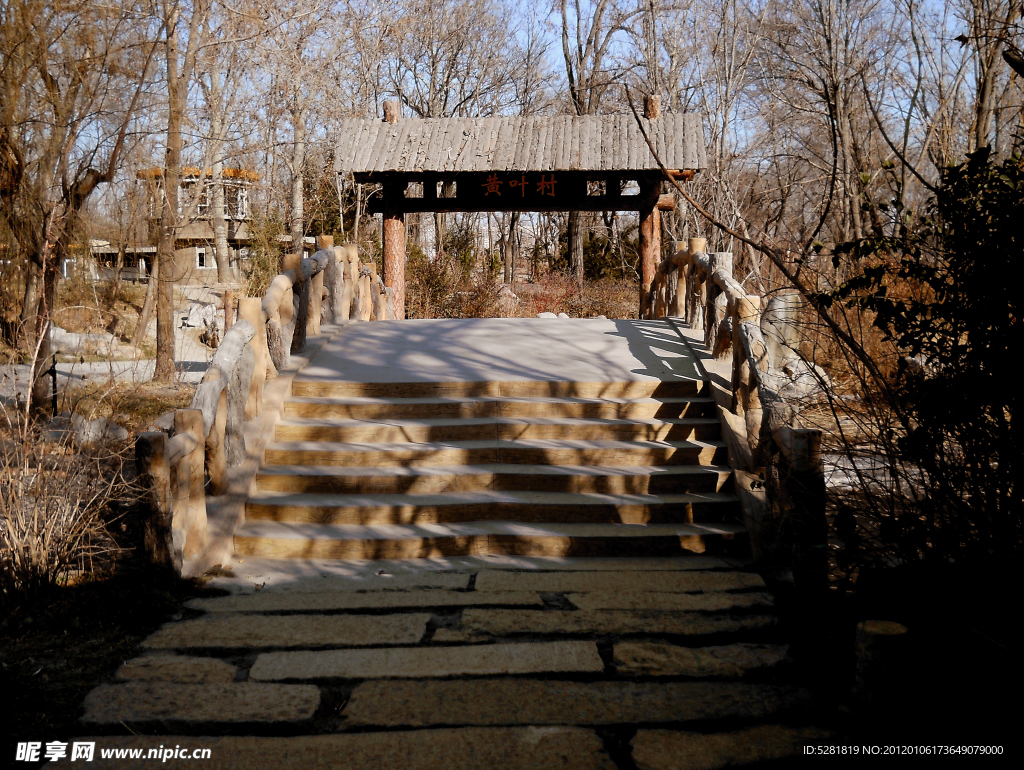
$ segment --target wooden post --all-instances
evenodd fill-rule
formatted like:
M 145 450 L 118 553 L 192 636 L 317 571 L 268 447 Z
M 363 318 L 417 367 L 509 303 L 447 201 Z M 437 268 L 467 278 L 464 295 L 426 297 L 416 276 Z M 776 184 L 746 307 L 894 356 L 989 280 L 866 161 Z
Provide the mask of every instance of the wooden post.
M 908 630 L 906 626 L 892 621 L 868 620 L 857 624 L 856 645 L 856 673 L 853 690 L 853 694 L 858 706 L 863 708 L 880 706 L 892 708 L 897 705 L 891 701 L 900 691 L 901 673 L 907 662 L 908 644 Z
M 175 552 L 172 533 L 173 511 L 173 500 L 167 454 L 168 436 L 162 432 L 139 433 L 136 442 L 136 468 L 149 502 L 149 509 L 143 524 L 144 548 L 150 563 L 158 567 L 173 570 L 180 575 L 181 565 L 180 553 Z
M 205 442 L 205 460 L 206 472 L 210 480 L 212 495 L 223 494 L 226 490 L 226 482 L 225 477 L 227 465 L 224 440 L 227 415 L 227 394 L 226 387 L 220 392 L 213 422 Z M 216 367 L 211 367 L 204 377 L 204 382 L 211 382 L 219 380 L 225 375 Z
M 405 286 L 406 238 L 405 215 L 398 210 L 399 200 L 404 197 L 404 191 L 399 184 L 385 184 L 383 192 L 384 198 L 383 221 L 383 276 L 385 287 L 391 287 L 396 318 L 400 320 L 405 318 Z
M 224 311 L 224 330 L 226 334 L 233 324 L 234 320 L 234 300 L 232 290 L 226 290 L 223 297 Z
M 709 350 L 713 350 L 718 333 L 718 328 L 725 317 L 725 313 L 717 302 L 721 290 L 714 280 L 714 274 L 720 270 L 725 271 L 731 278 L 733 269 L 733 256 L 731 252 L 718 252 L 709 254 L 709 273 L 707 282 L 707 290 L 705 328 L 705 345 Z
M 657 119 L 660 115 L 660 98 L 656 95 L 648 95 L 644 97 L 644 117 L 652 120 Z
M 398 122 L 400 115 L 400 106 L 398 101 L 391 100 L 383 102 L 383 118 L 385 122 L 393 124 Z
M 376 288 L 371 286 L 371 277 L 373 273 L 368 265 L 364 265 L 360 268 L 359 279 L 359 320 L 364 321 L 370 321 L 372 316 L 372 298 L 370 292 Z
M 309 308 L 306 328 L 308 336 L 312 337 L 319 336 L 320 332 L 323 298 L 325 272 L 322 270 L 311 278 L 309 292 Z
M 204 461 L 205 457 L 202 412 L 197 409 L 181 409 L 175 411 L 174 425 L 175 435 L 189 433 L 197 444 L 191 452 L 185 454 L 176 464 L 177 487 L 175 497 L 172 529 L 180 530 L 185 539 L 182 550 L 184 559 L 189 559 L 200 553 L 207 543 L 207 518 L 205 500 L 205 484 Z
M 650 292 L 660 254 L 660 241 L 661 235 L 660 212 L 657 207 L 660 184 L 656 181 L 644 181 L 641 186 L 641 197 L 644 202 L 640 212 L 639 245 L 641 261 L 640 318 L 647 317 L 651 311 L 650 302 Z
M 250 321 L 255 329 L 255 334 L 249 345 L 253 348 L 254 358 L 254 370 L 250 385 L 250 389 L 244 411 L 244 419 L 248 420 L 257 417 L 262 410 L 263 390 L 266 379 L 276 377 L 277 372 L 271 359 L 267 340 L 266 319 L 259 298 L 246 297 L 239 300 L 238 312 L 240 320 Z

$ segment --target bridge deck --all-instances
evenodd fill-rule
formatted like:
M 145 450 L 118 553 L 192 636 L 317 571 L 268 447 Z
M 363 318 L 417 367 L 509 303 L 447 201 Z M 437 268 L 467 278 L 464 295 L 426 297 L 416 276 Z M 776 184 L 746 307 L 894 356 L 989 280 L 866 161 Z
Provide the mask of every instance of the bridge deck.
M 674 382 L 703 379 L 692 356 L 680 336 L 667 320 L 536 319 L 445 319 L 390 321 L 350 326 L 325 344 L 298 376 L 296 381 L 380 383 L 519 381 L 600 382 L 647 381 Z

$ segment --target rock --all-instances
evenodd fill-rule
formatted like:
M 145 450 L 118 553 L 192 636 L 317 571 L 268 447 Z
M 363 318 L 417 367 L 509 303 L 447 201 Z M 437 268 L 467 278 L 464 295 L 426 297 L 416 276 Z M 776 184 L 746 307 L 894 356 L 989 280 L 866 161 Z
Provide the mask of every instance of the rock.
M 508 285 L 502 285 L 497 292 L 498 299 L 504 299 L 518 302 L 519 300 L 518 296 L 514 293 Z
M 99 418 L 95 420 L 87 420 L 80 415 L 76 414 L 71 419 L 76 441 L 78 445 L 85 445 L 110 441 L 126 441 L 129 436 L 127 429 L 106 418 Z
M 555 314 L 550 312 L 542 312 L 537 315 L 537 318 L 555 318 L 559 317 Z
M 293 685 L 242 683 L 220 684 L 182 684 L 162 682 L 133 682 L 124 684 L 102 685 L 94 689 L 85 699 L 82 721 L 87 723 L 116 724 L 127 722 L 169 721 L 206 723 L 213 722 L 295 722 L 310 719 L 319 707 L 320 689 L 312 685 Z
M 174 419 L 175 410 L 172 410 L 165 413 L 153 420 L 152 425 L 159 430 L 166 432 L 170 434 L 173 430 L 174 426 Z
M 51 326 L 50 339 L 54 352 L 60 352 L 73 355 L 90 355 L 109 356 L 118 351 L 119 343 L 117 337 L 111 334 L 90 334 L 69 332 L 57 326 Z
M 261 681 L 332 678 L 355 679 L 401 678 L 429 678 L 471 675 L 498 675 L 540 673 L 601 673 L 604 667 L 595 642 L 577 641 L 483 645 L 471 647 L 414 647 L 359 650 L 330 650 L 319 652 L 276 652 L 260 654 L 250 672 L 251 679 Z
M 72 419 L 70 413 L 64 413 L 55 416 L 48 421 L 43 436 L 43 441 L 59 443 L 66 441 L 72 436 Z
M 195 328 L 203 328 L 216 325 L 217 317 L 217 309 L 215 304 L 195 302 L 189 308 L 188 314 L 182 320 L 184 326 Z

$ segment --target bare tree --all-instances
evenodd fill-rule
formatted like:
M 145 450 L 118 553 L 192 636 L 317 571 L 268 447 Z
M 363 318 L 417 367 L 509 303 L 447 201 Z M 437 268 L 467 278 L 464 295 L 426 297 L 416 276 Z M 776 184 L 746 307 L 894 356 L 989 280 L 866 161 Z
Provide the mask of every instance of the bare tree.
M 0 75 L 5 96 L 0 112 L 0 190 L 0 214 L 29 263 L 21 313 L 23 346 L 31 353 L 34 366 L 49 357 L 49 327 L 61 265 L 70 255 L 77 221 L 89 197 L 100 186 L 113 180 L 128 141 L 129 126 L 140 108 L 154 50 L 146 38 L 144 25 L 131 6 L 98 8 L 87 2 L 5 4 L 0 29 Z M 45 397 L 46 383 L 34 378 L 32 400 L 39 404 Z

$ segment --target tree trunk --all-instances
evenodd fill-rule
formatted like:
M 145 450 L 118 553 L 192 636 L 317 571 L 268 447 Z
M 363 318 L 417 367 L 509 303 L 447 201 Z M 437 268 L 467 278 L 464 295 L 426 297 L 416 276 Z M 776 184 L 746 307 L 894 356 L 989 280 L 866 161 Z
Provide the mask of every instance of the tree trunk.
M 292 108 L 292 118 L 294 137 L 291 164 L 292 177 L 291 188 L 291 206 L 290 229 L 293 253 L 302 254 L 304 240 L 304 175 L 303 170 L 306 146 L 305 135 L 305 115 L 304 110 Z
M 142 310 L 139 317 L 137 325 L 132 337 L 131 344 L 140 348 L 146 339 L 148 325 L 154 309 L 158 282 L 158 275 L 159 261 L 154 258 L 148 280 L 147 289 Z
M 157 281 L 157 344 L 154 382 L 172 383 L 175 373 L 175 331 L 173 321 L 174 283 L 182 277 L 175 256 L 175 246 L 178 215 L 181 154 L 183 141 L 182 136 L 187 80 L 179 77 L 179 44 L 176 19 L 167 25 L 167 36 L 165 40 L 165 62 L 168 93 L 168 122 L 163 187 L 163 207 L 161 213 L 157 254 L 159 277 Z
M 509 284 L 513 283 L 514 279 L 515 259 L 515 239 L 516 231 L 519 219 L 519 212 L 511 212 L 507 237 L 503 239 L 504 283 Z
M 584 236 L 586 225 L 584 212 L 573 211 L 569 212 L 567 237 L 570 262 L 570 272 L 577 282 L 582 284 L 584 277 L 583 253 L 584 249 Z

